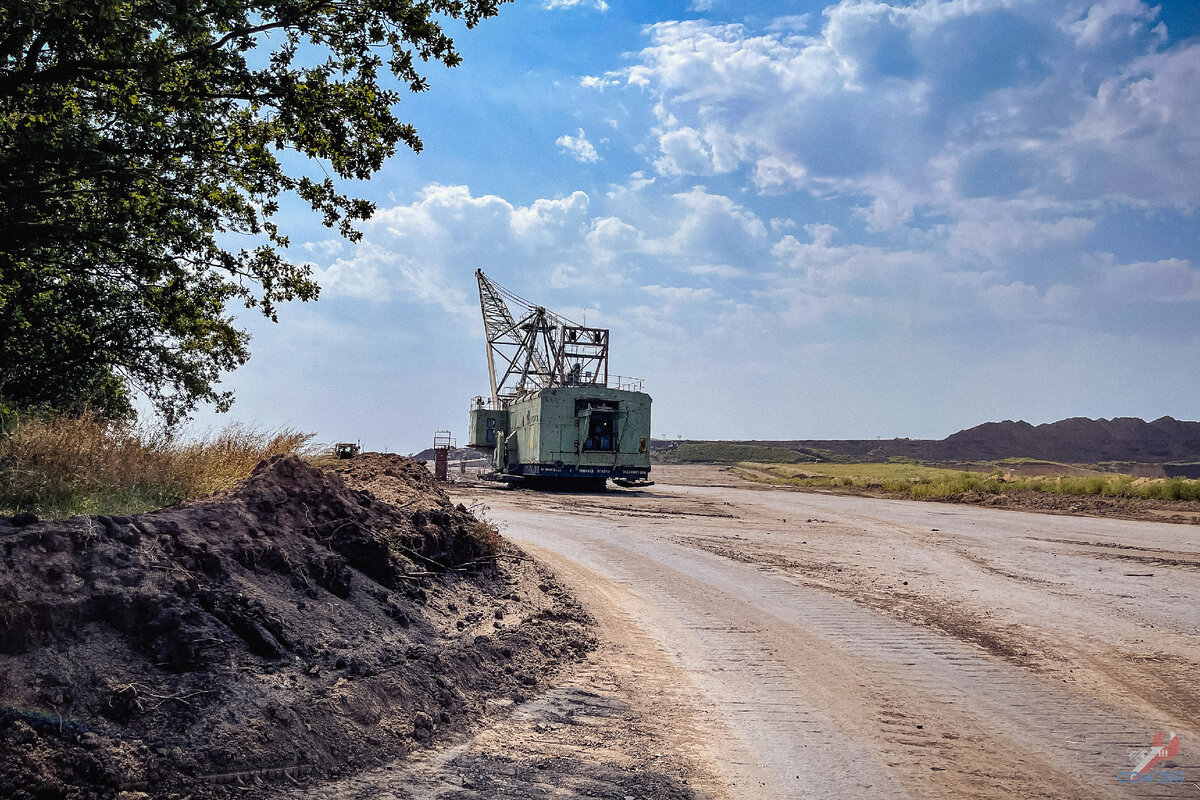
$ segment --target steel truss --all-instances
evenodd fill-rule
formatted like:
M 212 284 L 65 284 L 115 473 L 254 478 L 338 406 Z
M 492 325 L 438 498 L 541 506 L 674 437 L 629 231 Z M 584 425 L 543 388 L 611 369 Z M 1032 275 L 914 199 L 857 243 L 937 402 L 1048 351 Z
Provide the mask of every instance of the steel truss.
M 514 397 L 536 389 L 576 385 L 607 385 L 609 336 L 607 329 L 582 326 L 529 302 L 486 277 L 481 270 L 476 270 L 487 345 L 487 354 L 493 404 L 499 408 Z M 510 305 L 522 316 L 515 320 Z

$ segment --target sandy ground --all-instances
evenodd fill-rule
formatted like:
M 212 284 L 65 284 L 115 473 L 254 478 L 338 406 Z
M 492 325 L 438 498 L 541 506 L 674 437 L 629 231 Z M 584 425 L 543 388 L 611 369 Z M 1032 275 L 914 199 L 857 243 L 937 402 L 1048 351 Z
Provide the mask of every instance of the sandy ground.
M 681 776 L 700 796 L 750 798 L 1035 798 L 1200 797 L 1200 534 L 1195 526 L 1047 515 L 975 507 L 851 497 L 752 487 L 711 468 L 655 468 L 658 485 L 647 491 L 578 496 L 456 487 L 454 498 L 483 507 L 506 535 L 547 562 L 600 620 L 603 646 L 573 688 L 603 696 L 603 704 L 621 712 L 600 714 L 604 763 L 644 767 L 647 747 L 660 752 L 659 772 Z M 564 760 L 571 753 L 571 734 L 539 722 L 536 709 L 460 746 L 444 763 L 538 750 Z M 1179 735 L 1183 749 L 1152 773 L 1164 783 L 1129 785 L 1120 778 L 1159 730 Z M 580 789 L 560 796 L 643 796 Z M 596 760 L 595 742 L 579 749 L 577 758 Z M 548 697 L 568 698 L 573 687 L 555 687 Z M 421 796 L 458 797 L 458 789 Z
M 657 486 L 645 491 L 615 491 L 602 495 L 546 494 L 457 485 L 451 497 L 485 513 L 510 538 L 544 562 L 597 619 L 600 646 L 571 676 L 539 685 L 527 703 L 496 706 L 488 723 L 457 743 L 319 787 L 298 789 L 293 798 L 461 800 L 604 797 L 618 800 L 824 798 L 1200 798 L 1200 533 L 1195 526 L 1036 514 L 1009 510 L 822 494 L 747 484 L 714 467 L 656 467 Z M 1179 736 L 1181 752 L 1153 767 L 1155 783 L 1132 785 L 1122 779 L 1159 731 Z

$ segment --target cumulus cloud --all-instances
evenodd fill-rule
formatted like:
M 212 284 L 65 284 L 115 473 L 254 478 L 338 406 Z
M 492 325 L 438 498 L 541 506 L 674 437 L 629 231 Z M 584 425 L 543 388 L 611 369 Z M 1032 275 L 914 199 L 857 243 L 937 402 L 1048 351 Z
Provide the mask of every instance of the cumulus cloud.
M 620 85 L 621 81 L 614 77 L 606 76 L 584 76 L 580 78 L 580 84 L 583 88 L 596 89 L 602 90 L 607 87 L 616 86 Z
M 1160 8 L 1149 6 L 1140 0 L 1104 0 L 1091 4 L 1081 18 L 1065 22 L 1065 26 L 1080 45 L 1088 47 L 1100 46 L 1107 41 L 1121 40 L 1126 36 L 1130 26 L 1152 23 L 1158 16 Z M 1161 36 L 1160 30 L 1156 25 L 1153 30 L 1155 35 Z
M 1188 259 L 1121 260 L 1101 252 L 1081 257 L 1085 241 L 1097 231 L 1095 217 L 1068 213 L 1035 196 L 960 198 L 954 214 L 900 237 L 863 242 L 860 228 L 877 217 L 910 218 L 919 201 L 885 176 L 871 175 L 870 182 L 890 205 L 870 210 L 871 219 L 846 215 L 844 225 L 760 215 L 752 204 L 697 184 L 679 191 L 677 182 L 636 173 L 597 199 L 580 190 L 519 205 L 497 195 L 475 195 L 467 186 L 428 185 L 412 202 L 381 209 L 365 227 L 363 241 L 327 256 L 316 268 L 328 294 L 434 305 L 469 319 L 476 314 L 470 273 L 479 266 L 506 282 L 583 301 L 578 314 L 631 336 L 659 340 L 675 358 L 701 357 L 709 337 L 721 336 L 752 349 L 765 337 L 793 335 L 843 343 L 862 340 L 917 341 L 966 329 L 1020 337 L 1029 325 L 1095 327 L 1129 301 L 1179 307 L 1200 301 L 1200 274 Z M 323 249 L 314 243 L 313 256 L 319 262 Z
M 363 237 L 349 253 L 317 271 L 327 294 L 434 304 L 454 314 L 468 315 L 474 312 L 474 303 L 463 286 L 462 276 L 481 266 L 517 267 L 542 256 L 546 249 L 559 256 L 569 256 L 569 249 L 560 245 L 585 237 L 589 223 L 588 196 L 580 191 L 564 197 L 541 199 L 523 207 L 493 195 L 474 196 L 466 186 L 427 185 L 414 203 L 380 209 L 363 228 Z
M 1041 220 L 1033 217 L 1029 210 L 1019 204 L 1013 205 L 983 201 L 964 210 L 962 219 L 946 229 L 945 248 L 948 253 L 961 259 L 976 256 L 992 259 L 1007 259 L 1016 250 L 1035 251 L 1060 243 L 1077 243 L 1095 228 L 1096 220 L 1082 217 L 1057 217 L 1051 220 Z
M 565 117 L 612 137 L 591 144 L 583 128 L 563 136 L 551 127 L 540 141 L 581 162 L 600 191 L 562 182 L 580 170 L 557 158 L 515 197 L 473 192 L 468 186 L 431 184 L 414 196 L 383 204 L 358 243 L 307 241 L 295 250 L 311 260 L 328 297 L 359 298 L 357 308 L 378 323 L 415 320 L 408 362 L 429 361 L 427 328 L 449 319 L 456 352 L 479 331 L 472 270 L 480 266 L 503 284 L 578 320 L 613 328 L 618 371 L 646 375 L 663 415 L 693 414 L 695 435 L 754 436 L 742 418 L 716 429 L 732 406 L 762 408 L 766 436 L 804 436 L 812 419 L 828 420 L 825 435 L 917 434 L 894 415 L 964 427 L 992 415 L 1017 416 L 1027 401 L 1048 415 L 1040 387 L 1052 385 L 1064 415 L 1088 412 L 1092 398 L 1139 391 L 1165 413 L 1195 390 L 1190 358 L 1200 344 L 1200 264 L 1195 233 L 1200 167 L 1200 43 L 1170 37 L 1155 7 L 1141 0 L 870 0 L 845 0 L 811 15 L 767 19 L 764 6 L 739 25 L 699 20 L 654 23 L 615 63 L 587 63 L 576 87 L 556 84 L 543 125 Z M 606 10 L 597 0 L 542 0 L 544 8 Z M 713 16 L 733 6 L 697 0 L 691 9 Z M 503 177 L 484 172 L 490 187 Z
M 556 145 L 572 156 L 577 161 L 581 163 L 596 163 L 600 159 L 595 147 L 586 137 L 585 131 L 581 127 L 575 136 L 569 135 L 563 135 L 557 138 Z
M 574 8 L 578 7 L 591 8 L 603 12 L 609 9 L 608 3 L 603 0 L 543 0 L 543 7 L 549 10 Z
M 700 303 L 711 299 L 716 295 L 711 288 L 700 288 L 673 286 L 662 286 L 653 284 L 642 287 L 642 291 L 652 296 L 661 298 L 665 303 L 682 305 Z
M 980 205 L 975 216 L 905 247 L 853 242 L 845 232 L 828 223 L 806 223 L 801 234 L 788 219 L 764 220 L 750 208 L 701 186 L 663 196 L 655 183 L 634 179 L 621 191 L 611 195 L 600 210 L 584 191 L 519 205 L 493 195 L 475 195 L 465 186 L 428 185 L 413 203 L 381 209 L 365 228 L 363 240 L 316 268 L 328 294 L 435 305 L 468 318 L 476 312 L 468 275 L 480 265 L 491 273 L 519 275 L 522 283 L 583 292 L 595 302 L 588 314 L 636 320 L 635 308 L 660 309 L 653 335 L 680 337 L 697 326 L 748 325 L 762 334 L 861 319 L 872 329 L 884 326 L 939 328 L 988 317 L 1005 326 L 1031 320 L 1061 324 L 1086 324 L 1090 310 L 1126 301 L 1175 303 L 1200 301 L 1200 276 L 1187 260 L 1121 263 L 1098 255 L 1077 287 L 1038 270 L 1045 255 L 1065 242 L 1073 244 L 1093 228 L 1090 220 L 1071 218 L 1013 223 L 1002 204 Z M 1033 267 L 1024 272 L 995 254 L 1017 250 L 1028 256 Z
M 494 195 L 474 195 L 467 186 L 428 185 L 412 203 L 380 209 L 364 227 L 362 240 L 327 262 L 314 264 L 327 295 L 435 305 L 453 313 L 467 315 L 476 313 L 464 278 L 476 268 L 522 276 L 522 282 L 560 287 L 585 286 L 623 304 L 639 299 L 678 309 L 684 297 L 713 298 L 711 286 L 674 284 L 664 290 L 663 271 L 708 282 L 743 275 L 746 268 L 770 256 L 767 227 L 755 214 L 729 198 L 697 187 L 662 198 L 654 190 L 654 183 L 636 179 L 611 201 L 610 214 L 594 209 L 591 198 L 582 191 L 520 205 Z M 657 276 L 650 280 L 636 281 L 641 271 Z
M 1043 291 L 1029 284 L 1018 281 L 1008 284 L 1000 284 L 988 287 L 982 293 L 983 305 L 996 316 L 1009 321 L 1030 322 L 1066 327 L 1078 324 L 1087 313 L 1082 291 L 1077 287 L 1054 284 Z
M 390 282 L 382 275 L 381 263 L 389 260 L 378 249 L 369 245 L 362 246 L 352 259 L 338 259 L 325 268 L 310 263 L 326 296 L 344 296 L 385 301 L 391 299 Z
M 688 174 L 695 175 L 705 175 L 714 173 L 712 149 L 705 141 L 700 131 L 689 126 L 664 132 L 659 138 L 659 147 L 663 155 L 654 161 L 654 165 L 659 174 L 672 175 Z
M 786 270 L 768 277 L 766 282 L 783 325 L 812 326 L 828 322 L 831 315 L 902 321 L 919 317 L 931 324 L 949 306 L 939 302 L 929 313 L 920 309 L 933 295 L 945 300 L 960 287 L 938 252 L 912 250 L 892 250 L 876 246 L 837 242 L 839 230 L 828 224 L 805 225 L 806 240 L 791 234 L 784 235 L 772 248 L 773 257 Z M 977 276 L 975 289 L 981 288 L 988 276 Z
M 1076 122 L 1064 131 L 1062 147 L 1056 153 L 1062 180 L 1079 195 L 1120 197 L 1137 204 L 1170 205 L 1194 211 L 1200 204 L 1200 183 L 1193 179 L 1200 171 L 1200 103 L 1196 103 L 1196 88 L 1200 83 L 1200 43 L 1143 57 L 1102 82 Z
M 340 252 L 345 244 L 345 239 L 327 239 L 315 242 L 311 241 L 305 242 L 301 246 L 309 253 L 319 252 L 327 256 L 334 255 Z
M 1194 88 L 1200 80 L 1200 45 L 1168 44 L 1157 9 L 1139 0 L 1103 0 L 1083 6 L 982 0 L 896 4 L 845 0 L 826 9 L 820 30 L 809 34 L 802 24 L 772 24 L 762 31 L 701 20 L 662 22 L 647 28 L 648 43 L 632 66 L 592 80 L 609 87 L 616 79 L 651 96 L 657 118 L 650 161 L 658 174 L 673 177 L 743 174 L 759 193 L 771 195 L 855 196 L 872 231 L 894 230 L 924 211 L 956 216 L 972 198 L 1038 198 L 1043 219 L 1057 210 L 1067 217 L 1087 202 L 1193 209 L 1200 203 L 1200 125 L 1200 104 L 1194 103 Z
M 1099 252 L 1064 269 L 1044 270 L 1047 254 L 1090 233 L 1092 221 L 1079 218 L 1036 220 L 1036 207 L 1025 208 L 1020 201 L 975 200 L 970 218 L 936 228 L 906 244 L 858 242 L 858 231 L 823 222 L 803 223 L 780 217 L 764 219 L 750 205 L 702 186 L 664 193 L 664 183 L 634 176 L 600 199 L 579 191 L 522 204 L 460 186 L 430 184 L 411 202 L 381 209 L 365 227 L 363 240 L 329 256 L 333 260 L 318 270 L 328 293 L 438 308 L 474 325 L 478 312 L 471 273 L 480 266 L 500 282 L 574 319 L 611 328 L 620 346 L 621 374 L 661 375 L 655 398 L 680 400 L 690 389 L 667 379 L 670 365 L 702 363 L 739 381 L 780 388 L 776 371 L 855 361 L 855 381 L 881 379 L 918 352 L 1013 350 L 1064 331 L 1102 335 L 1106 322 L 1134 302 L 1187 311 L 1187 303 L 1200 302 L 1200 272 L 1186 259 L 1123 261 Z M 980 255 L 1015 251 L 1027 256 L 1033 267 L 1023 271 L 1017 261 Z M 1028 226 L 1009 231 L 1001 218 L 1026 219 Z M 760 358 L 763 341 L 774 342 L 770 359 Z
M 1200 270 L 1196 269 L 1185 259 L 1173 258 L 1155 261 L 1105 265 L 1099 268 L 1099 290 L 1108 300 L 1122 303 L 1137 302 L 1168 303 L 1173 304 L 1200 301 Z

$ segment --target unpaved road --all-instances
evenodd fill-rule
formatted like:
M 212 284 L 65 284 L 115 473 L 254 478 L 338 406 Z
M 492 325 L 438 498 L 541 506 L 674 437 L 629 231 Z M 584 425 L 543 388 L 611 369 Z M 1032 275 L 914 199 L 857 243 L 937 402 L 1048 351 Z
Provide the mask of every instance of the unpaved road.
M 586 496 L 457 489 L 455 499 L 482 504 L 505 534 L 545 560 L 600 619 L 609 658 L 623 660 L 623 692 L 645 708 L 639 717 L 653 742 L 681 756 L 701 794 L 742 798 L 1054 798 L 1200 797 L 1200 530 L 1193 526 L 1070 517 L 750 487 L 715 470 L 655 468 L 660 485 L 646 492 Z M 1179 734 L 1183 750 L 1155 768 L 1166 784 L 1128 785 L 1119 776 L 1159 730 Z

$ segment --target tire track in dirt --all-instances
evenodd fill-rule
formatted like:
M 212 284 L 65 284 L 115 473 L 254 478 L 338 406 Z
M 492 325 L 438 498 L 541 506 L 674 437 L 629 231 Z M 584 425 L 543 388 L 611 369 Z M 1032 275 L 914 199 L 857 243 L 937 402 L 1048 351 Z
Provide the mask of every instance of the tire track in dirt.
M 598 508 L 593 516 L 554 517 L 526 504 L 493 509 L 492 517 L 507 522 L 507 534 L 582 567 L 592 580 L 626 586 L 632 595 L 621 608 L 669 653 L 731 736 L 753 750 L 770 784 L 737 794 L 746 797 L 1127 797 L 1130 789 L 1116 781 L 1131 749 L 1147 746 L 1151 732 L 1179 720 L 1143 706 L 1129 706 L 1120 695 L 1105 700 L 1058 679 L 1001 659 L 969 638 L 902 621 L 819 587 L 805 585 L 777 567 L 739 563 L 668 540 L 685 533 L 678 524 L 613 522 Z M 745 520 L 687 520 L 686 534 L 711 535 L 736 530 Z M 1191 786 L 1150 786 L 1138 788 L 1138 795 L 1161 797 L 1196 796 Z M 1174 766 L 1196 781 L 1200 767 L 1189 749 Z M 734 780 L 749 778 L 733 765 L 727 767 Z M 1187 741 L 1196 742 L 1194 725 L 1181 731 Z M 761 493 L 747 499 L 742 492 L 734 506 L 751 504 Z

